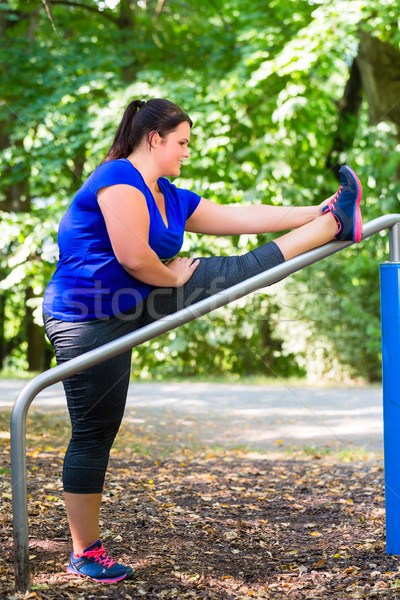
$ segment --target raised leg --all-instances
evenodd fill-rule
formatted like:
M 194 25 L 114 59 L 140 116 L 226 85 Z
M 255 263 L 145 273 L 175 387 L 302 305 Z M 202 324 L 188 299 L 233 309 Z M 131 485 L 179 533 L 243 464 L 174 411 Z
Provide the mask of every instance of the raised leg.
M 338 224 L 334 216 L 329 212 L 292 231 L 283 235 L 275 240 L 276 245 L 278 246 L 286 260 L 293 258 L 307 251 L 325 244 L 333 239 L 338 227 Z

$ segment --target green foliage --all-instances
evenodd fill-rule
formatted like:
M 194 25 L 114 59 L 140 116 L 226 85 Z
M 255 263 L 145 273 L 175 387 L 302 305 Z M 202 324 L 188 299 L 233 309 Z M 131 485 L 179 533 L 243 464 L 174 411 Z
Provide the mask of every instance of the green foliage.
M 230 0 L 224 3 L 207 2 L 194 6 L 170 0 L 158 15 L 156 2 L 126 3 L 100 11 L 97 0 L 86 0 L 83 7 L 76 3 L 50 4 L 52 25 L 40 0 L 10 0 L 0 3 L 0 26 L 3 42 L 0 52 L 0 164 L 2 175 L 0 187 L 0 225 L 1 289 L 6 296 L 6 342 L 17 339 L 8 359 L 9 365 L 26 366 L 25 288 L 34 288 L 35 317 L 40 324 L 40 298 L 57 262 L 56 234 L 58 221 L 83 180 L 104 158 L 125 105 L 133 98 L 168 97 L 182 105 L 194 120 L 191 159 L 178 183 L 220 203 L 315 204 L 334 192 L 338 183 L 324 165 L 337 128 L 337 109 L 357 47 L 359 26 L 398 48 L 400 8 L 388 0 L 322 2 L 309 0 Z M 270 371 L 278 375 L 305 372 L 316 377 L 362 376 L 377 380 L 380 370 L 378 263 L 387 258 L 387 236 L 376 236 L 359 250 L 352 248 L 310 268 L 270 290 L 267 312 L 262 300 L 250 299 L 180 328 L 134 351 L 134 371 L 144 377 L 151 375 L 235 372 L 242 374 Z M 369 123 L 364 102 L 354 143 L 339 159 L 355 166 L 364 185 L 364 221 L 388 212 L 399 212 L 398 139 L 394 125 Z M 191 235 L 182 250 L 195 255 L 244 253 L 272 236 L 242 236 L 233 239 Z M 27 201 L 28 212 L 10 213 L 6 207 L 11 191 Z M 293 309 L 290 298 L 297 298 Z
M 304 375 L 304 370 L 298 367 L 295 357 L 292 353 L 283 351 L 281 340 L 275 335 L 272 323 L 276 320 L 278 308 L 265 294 L 243 299 L 161 336 L 155 340 L 142 345 L 133 351 L 133 375 L 145 379 L 150 378 L 203 376 L 205 378 L 226 373 L 233 373 L 237 375 L 250 376 L 261 374 L 271 377 Z
M 301 365 L 308 365 L 308 371 L 316 378 L 323 376 L 335 380 L 345 377 L 362 377 L 371 381 L 379 381 L 381 374 L 380 306 L 379 281 L 379 264 L 389 260 L 388 235 L 384 232 L 362 243 L 359 249 L 351 248 L 312 266 L 284 283 L 281 295 L 292 294 L 296 296 L 295 315 L 289 309 L 289 328 L 284 320 L 278 331 L 285 339 L 293 330 L 292 318 L 295 318 L 296 354 Z M 394 126 L 383 123 L 371 128 L 364 113 L 361 119 L 358 136 L 353 149 L 349 149 L 347 159 L 356 169 L 363 183 L 363 221 L 369 221 L 386 213 L 399 213 L 400 182 L 397 178 L 396 172 L 398 161 L 398 142 Z

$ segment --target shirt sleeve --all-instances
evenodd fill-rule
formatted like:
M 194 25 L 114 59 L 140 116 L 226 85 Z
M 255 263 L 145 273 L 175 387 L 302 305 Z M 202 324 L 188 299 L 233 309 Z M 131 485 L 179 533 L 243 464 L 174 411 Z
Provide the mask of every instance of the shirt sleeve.
M 121 184 L 125 184 L 130 185 L 136 188 L 144 194 L 145 194 L 145 184 L 143 179 L 139 172 L 127 161 L 121 159 L 103 163 L 94 171 L 87 181 L 90 191 L 95 195 L 97 195 L 98 190 L 104 187 Z
M 192 215 L 199 204 L 201 199 L 201 196 L 192 191 L 186 190 L 186 191 L 188 195 L 188 208 L 187 219 L 189 219 L 191 215 Z
M 184 205 L 184 214 L 183 216 L 185 220 L 189 219 L 194 212 L 201 200 L 201 196 L 196 193 L 186 189 L 180 188 L 166 180 L 169 186 L 174 190 L 178 197 L 179 202 Z

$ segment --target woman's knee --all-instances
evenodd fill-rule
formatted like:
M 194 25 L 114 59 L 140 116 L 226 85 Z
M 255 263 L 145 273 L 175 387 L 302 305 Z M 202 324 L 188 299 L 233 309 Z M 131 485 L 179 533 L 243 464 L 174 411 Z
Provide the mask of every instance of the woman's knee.
M 120 426 L 122 420 L 118 419 L 108 423 L 98 423 L 89 429 L 87 427 L 83 428 L 76 426 L 73 429 L 67 452 L 71 455 L 85 457 L 91 457 L 95 459 L 102 456 L 108 456 Z
M 64 491 L 72 493 L 101 493 L 104 483 L 109 457 L 109 453 L 103 448 L 100 453 L 91 453 L 87 447 L 85 451 L 82 450 L 78 452 L 70 445 L 64 458 L 63 469 L 63 483 Z

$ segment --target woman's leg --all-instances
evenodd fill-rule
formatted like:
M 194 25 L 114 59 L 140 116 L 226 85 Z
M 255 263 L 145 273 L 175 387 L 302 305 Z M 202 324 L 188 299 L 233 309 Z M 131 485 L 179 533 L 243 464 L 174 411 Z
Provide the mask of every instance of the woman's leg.
M 83 494 L 71 493 L 64 491 L 64 497 L 69 525 L 73 542 L 73 550 L 75 555 L 82 554 L 84 550 L 100 538 L 99 523 L 100 509 L 102 494 L 98 493 Z
M 324 214 L 293 231 L 279 238 L 276 242 L 285 258 L 287 260 L 326 243 L 331 239 L 360 241 L 362 237 L 362 218 L 360 208 L 360 204 L 362 193 L 362 186 L 355 172 L 348 165 L 343 165 L 339 172 L 341 185 L 337 193 L 327 201 L 323 202 L 320 206 Z
M 124 410 L 130 375 L 131 352 L 129 351 L 68 378 L 63 382 L 71 419 L 72 435 L 64 460 L 63 471 L 63 480 L 67 513 L 72 536 L 75 555 L 79 554 L 99 538 L 99 513 L 102 490 L 111 447 L 120 425 Z M 114 319 L 76 323 L 63 322 L 44 314 L 45 331 L 55 349 L 58 365 L 62 363 L 138 328 L 141 319 L 139 310 L 137 315 L 133 314 L 130 320 Z
M 332 240 L 337 230 L 337 222 L 330 212 L 278 238 L 274 241 L 260 246 L 252 251 L 240 256 L 200 258 L 200 263 L 187 283 L 179 288 L 153 288 L 145 302 L 146 308 L 143 325 L 150 323 L 215 294 L 227 288 L 280 264 L 286 260 Z
M 285 258 L 277 245 L 273 242 L 269 242 L 241 256 L 226 256 L 200 257 L 198 266 L 189 280 L 184 286 L 177 288 L 153 288 L 145 301 L 146 309 L 143 320 L 143 326 L 148 324 L 213 295 L 244 280 L 284 262 Z
M 177 289 L 167 288 L 154 288 L 146 300 L 146 310 L 144 324 L 154 321 L 203 299 L 291 258 L 324 244 L 334 239 L 360 241 L 362 236 L 362 223 L 361 212 L 359 207 L 362 193 L 361 184 L 357 176 L 351 168 L 345 165 L 340 168 L 340 179 L 341 185 L 337 193 L 319 206 L 323 214 L 272 242 L 259 247 L 253 251 L 242 256 L 201 258 L 199 263 L 189 281 L 183 286 Z
M 338 223 L 332 213 L 328 212 L 314 220 L 276 239 L 275 242 L 281 251 L 285 259 L 288 260 L 315 248 L 325 244 L 333 239 L 338 227 Z

